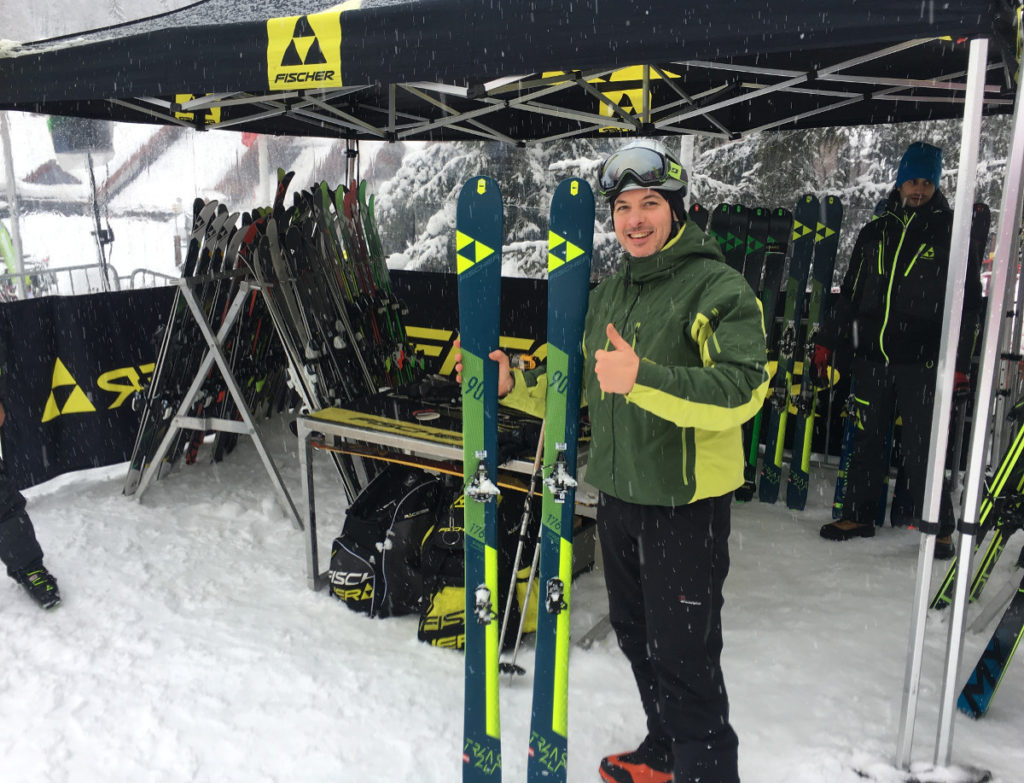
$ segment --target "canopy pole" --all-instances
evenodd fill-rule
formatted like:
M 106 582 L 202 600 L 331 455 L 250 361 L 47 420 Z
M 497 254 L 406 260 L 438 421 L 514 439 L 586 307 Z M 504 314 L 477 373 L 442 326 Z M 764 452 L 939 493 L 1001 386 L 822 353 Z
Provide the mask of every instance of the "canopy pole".
M 935 763 L 946 767 L 950 762 L 953 742 L 953 722 L 963 647 L 967 597 L 974 543 L 978 530 L 979 499 L 986 466 L 987 415 L 990 409 L 999 353 L 1005 278 L 1014 229 L 1019 224 L 1022 160 L 1024 156 L 1024 119 L 1021 115 L 1021 95 L 1017 91 L 1011 147 L 1005 170 L 999 234 L 990 282 L 981 358 L 977 375 L 974 405 L 974 424 L 972 428 L 958 540 L 959 558 L 947 637 L 947 656 L 940 698 L 939 720 L 935 752 Z
M 255 141 L 257 156 L 258 175 L 257 190 L 257 202 L 269 205 L 273 203 L 275 197 L 276 183 L 269 152 L 269 136 L 265 134 L 258 134 Z
M 14 253 L 14 269 L 18 300 L 26 298 L 23 249 L 21 244 L 19 205 L 16 182 L 10 138 L 9 124 L 6 112 L 0 112 L 0 139 L 2 143 L 11 227 L 11 236 Z
M 695 185 L 693 164 L 694 156 L 694 146 L 695 136 L 688 134 L 684 134 L 680 136 L 680 152 L 679 159 L 689 179 L 687 186 L 687 194 L 685 202 L 688 207 L 698 200 L 695 191 Z
M 94 166 L 91 152 L 88 152 L 87 159 L 92 195 L 92 207 L 95 229 L 93 233 L 96 239 L 98 258 L 102 279 L 102 290 L 107 293 L 110 289 L 107 258 L 105 246 L 107 239 L 107 233 L 102 229 L 99 199 L 94 170 Z
M 348 138 L 346 141 L 346 174 L 344 184 L 346 188 L 355 180 L 358 184 L 359 176 L 359 144 L 357 139 Z
M 987 39 L 976 39 L 971 41 L 960 160 L 945 298 L 943 326 L 937 365 L 929 455 L 931 464 L 926 476 L 914 605 L 911 622 L 896 758 L 897 767 L 908 770 L 917 712 L 931 569 L 934 553 L 945 469 L 945 455 L 947 450 L 957 345 L 961 326 L 977 162 L 978 140 L 987 53 Z

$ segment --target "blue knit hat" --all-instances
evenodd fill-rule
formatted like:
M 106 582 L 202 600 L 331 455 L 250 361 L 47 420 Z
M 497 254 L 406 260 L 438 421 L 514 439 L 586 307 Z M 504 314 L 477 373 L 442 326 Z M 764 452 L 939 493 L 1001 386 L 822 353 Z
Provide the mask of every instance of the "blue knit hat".
M 898 188 L 905 182 L 912 179 L 925 179 L 938 186 L 942 170 L 942 152 L 940 148 L 923 142 L 914 142 L 907 149 L 900 162 L 896 178 L 896 187 Z

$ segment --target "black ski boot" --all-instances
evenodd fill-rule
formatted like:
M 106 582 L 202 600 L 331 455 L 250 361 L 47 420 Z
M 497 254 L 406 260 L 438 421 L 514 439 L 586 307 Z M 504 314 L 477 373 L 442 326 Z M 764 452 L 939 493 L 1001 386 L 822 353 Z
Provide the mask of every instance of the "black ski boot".
M 955 545 L 952 540 L 952 536 L 948 535 L 937 537 L 935 545 L 934 556 L 934 560 L 950 560 L 955 556 L 956 552 Z
M 40 564 L 14 574 L 15 580 L 21 584 L 32 598 L 44 609 L 51 609 L 57 606 L 61 601 L 58 585 L 54 577 Z

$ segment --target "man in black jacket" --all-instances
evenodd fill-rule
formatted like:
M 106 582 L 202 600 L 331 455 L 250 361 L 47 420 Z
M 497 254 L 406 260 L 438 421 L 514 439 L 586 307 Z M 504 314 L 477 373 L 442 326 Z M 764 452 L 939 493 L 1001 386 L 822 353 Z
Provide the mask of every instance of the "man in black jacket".
M 880 215 L 861 229 L 829 324 L 818 337 L 811 371 L 820 379 L 825 378 L 832 349 L 851 350 L 858 428 L 848 471 L 843 519 L 824 525 L 819 532 L 823 538 L 839 541 L 873 536 L 888 464 L 879 459 L 895 410 L 902 417 L 901 452 L 913 505 L 912 520 L 922 520 L 937 363 L 942 332 L 953 215 L 945 196 L 937 189 L 942 167 L 942 150 L 924 142 L 911 143 L 901 160 L 894 186 Z M 961 331 L 957 353 L 955 387 L 966 387 L 981 301 L 980 248 L 970 247 Z M 946 560 L 955 554 L 950 535 L 955 525 L 951 499 L 943 492 L 935 557 Z
M 8 574 L 19 583 L 42 608 L 50 609 L 58 605 L 61 599 L 56 581 L 43 565 L 43 553 L 35 535 L 34 528 L 25 508 L 25 499 L 7 473 L 5 463 L 0 459 L 0 559 L 7 568 Z M 0 338 L 0 428 L 6 419 L 6 413 L 3 402 L 6 396 L 7 366 L 6 359 L 6 346 Z

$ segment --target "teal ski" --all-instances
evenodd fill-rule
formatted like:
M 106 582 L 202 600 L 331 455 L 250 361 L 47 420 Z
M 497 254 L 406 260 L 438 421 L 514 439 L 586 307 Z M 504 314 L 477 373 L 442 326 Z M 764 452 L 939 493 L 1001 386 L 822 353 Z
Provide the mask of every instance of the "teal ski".
M 543 607 L 538 613 L 538 618 L 527 781 L 565 782 L 567 770 L 569 623 L 579 413 L 582 369 L 582 338 L 588 299 L 595 211 L 594 198 L 589 184 L 573 177 L 560 183 L 551 202 L 548 251 L 547 389 L 543 471 L 544 477 L 539 580 Z
M 456 217 L 456 246 L 462 362 L 462 390 L 466 616 L 463 769 L 463 783 L 479 783 L 501 781 L 501 750 L 498 684 L 499 642 L 496 610 L 498 593 L 497 520 L 497 366 L 487 355 L 499 346 L 502 235 L 503 231 L 502 197 L 495 181 L 480 175 L 467 181 L 459 195 Z

